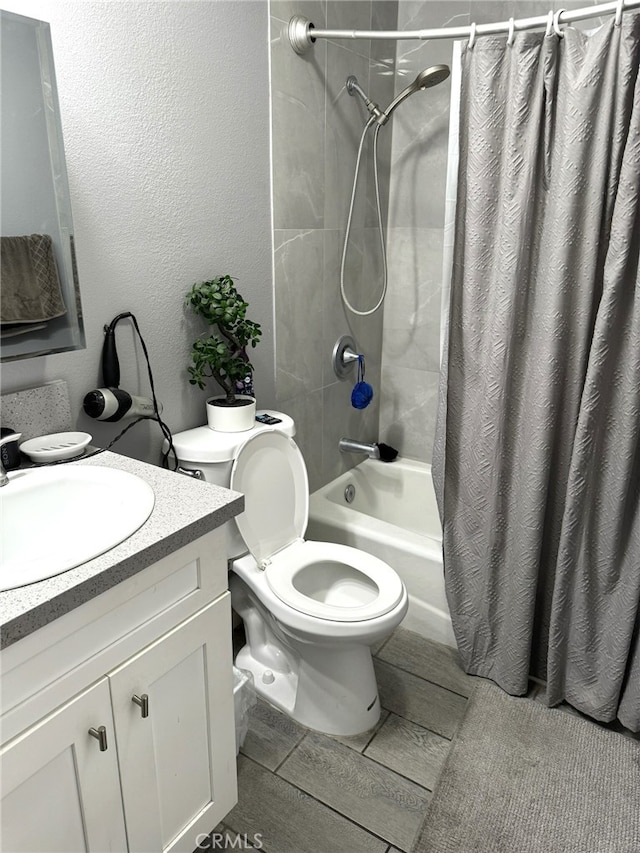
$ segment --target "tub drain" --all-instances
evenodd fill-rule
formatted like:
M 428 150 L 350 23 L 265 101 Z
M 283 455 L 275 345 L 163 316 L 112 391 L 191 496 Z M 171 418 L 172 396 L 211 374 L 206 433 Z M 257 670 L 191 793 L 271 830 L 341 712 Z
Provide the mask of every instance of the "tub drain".
M 353 484 L 349 484 L 345 489 L 344 494 L 345 501 L 349 504 L 354 500 L 356 492 L 355 486 Z

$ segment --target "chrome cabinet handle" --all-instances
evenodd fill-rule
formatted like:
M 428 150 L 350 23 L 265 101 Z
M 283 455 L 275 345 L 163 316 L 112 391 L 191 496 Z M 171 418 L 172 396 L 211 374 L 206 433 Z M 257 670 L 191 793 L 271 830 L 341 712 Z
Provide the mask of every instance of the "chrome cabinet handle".
M 140 696 L 136 695 L 132 695 L 132 701 L 141 708 L 141 717 L 146 719 L 149 715 L 149 699 L 148 694 L 145 693 Z
M 88 730 L 88 734 L 95 738 L 99 741 L 99 745 L 100 751 L 106 751 L 108 747 L 106 730 L 105 726 L 99 726 L 97 729 L 93 727 Z

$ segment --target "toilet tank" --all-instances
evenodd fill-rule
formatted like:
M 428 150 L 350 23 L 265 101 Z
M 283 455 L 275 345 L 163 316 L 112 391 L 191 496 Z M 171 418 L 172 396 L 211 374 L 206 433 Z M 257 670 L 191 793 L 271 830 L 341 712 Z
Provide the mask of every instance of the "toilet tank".
M 200 472 L 201 479 L 229 489 L 231 470 L 235 459 L 246 441 L 258 431 L 277 430 L 291 437 L 295 436 L 295 424 L 292 418 L 283 413 L 269 410 L 259 410 L 256 414 L 256 425 L 250 430 L 235 432 L 224 432 L 212 429 L 205 425 L 173 435 L 173 444 L 180 468 L 187 472 Z M 228 559 L 234 559 L 248 551 L 234 519 L 226 523 L 228 550 Z M 277 423 L 262 423 L 257 419 L 262 418 L 277 419 Z

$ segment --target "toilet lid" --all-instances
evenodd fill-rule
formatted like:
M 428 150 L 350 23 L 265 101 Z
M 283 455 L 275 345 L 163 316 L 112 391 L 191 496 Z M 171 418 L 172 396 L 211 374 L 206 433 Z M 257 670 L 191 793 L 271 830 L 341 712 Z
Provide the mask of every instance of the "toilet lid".
M 274 553 L 303 538 L 308 522 L 309 500 L 309 489 L 306 467 L 300 450 L 291 438 L 272 429 L 254 434 L 243 444 L 233 464 L 230 479 L 230 488 L 245 495 L 245 510 L 235 520 L 246 545 L 258 564 L 264 564 Z

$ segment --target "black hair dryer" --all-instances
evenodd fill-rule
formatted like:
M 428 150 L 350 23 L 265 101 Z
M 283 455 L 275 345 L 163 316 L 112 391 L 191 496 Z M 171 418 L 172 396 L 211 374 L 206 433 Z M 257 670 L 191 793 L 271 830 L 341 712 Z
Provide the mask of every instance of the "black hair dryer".
M 105 337 L 102 353 L 102 372 L 104 387 L 92 390 L 85 395 L 83 402 L 83 410 L 89 417 L 99 420 L 112 422 L 121 420 L 125 418 L 142 417 L 155 418 L 162 410 L 159 404 L 157 411 L 152 399 L 132 395 L 118 387 L 120 380 L 120 369 L 115 340 L 115 328 L 119 320 L 132 315 L 126 313 L 117 316 L 109 325 L 104 327 Z

